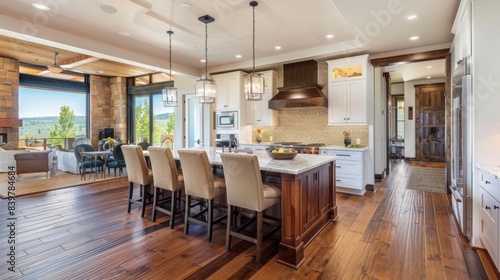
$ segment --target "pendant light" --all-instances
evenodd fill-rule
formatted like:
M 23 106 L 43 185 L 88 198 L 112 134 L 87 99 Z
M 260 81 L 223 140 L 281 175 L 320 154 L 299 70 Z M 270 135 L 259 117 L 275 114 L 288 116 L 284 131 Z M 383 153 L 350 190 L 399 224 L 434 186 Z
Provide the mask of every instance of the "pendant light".
M 200 103 L 214 103 L 216 95 L 216 85 L 214 80 L 208 78 L 208 42 L 207 44 L 208 38 L 208 24 L 214 21 L 215 19 L 209 15 L 205 15 L 198 18 L 199 21 L 205 23 L 205 77 L 201 79 L 196 81 L 195 90 L 195 96 L 199 98 Z
M 259 3 L 256 1 L 250 1 L 250 5 L 253 11 L 253 41 L 252 45 L 253 53 L 253 68 L 251 73 L 245 76 L 245 91 L 247 100 L 252 101 L 262 100 L 262 95 L 264 91 L 265 84 L 263 74 L 255 72 L 255 8 Z
M 173 87 L 172 68 L 172 60 L 171 58 L 172 54 L 171 37 L 174 32 L 170 30 L 166 32 L 169 36 L 169 73 L 171 84 L 171 86 L 167 86 L 166 88 L 162 90 L 162 99 L 164 107 L 176 107 L 177 105 L 177 88 Z

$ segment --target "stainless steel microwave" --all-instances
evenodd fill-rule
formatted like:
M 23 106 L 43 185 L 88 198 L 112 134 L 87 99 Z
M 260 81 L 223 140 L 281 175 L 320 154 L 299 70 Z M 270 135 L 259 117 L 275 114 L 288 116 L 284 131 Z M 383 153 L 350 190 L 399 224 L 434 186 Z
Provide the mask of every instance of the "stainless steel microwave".
M 226 111 L 224 112 L 216 112 L 216 128 L 219 129 L 236 129 L 237 127 L 237 122 L 238 112 L 236 111 Z

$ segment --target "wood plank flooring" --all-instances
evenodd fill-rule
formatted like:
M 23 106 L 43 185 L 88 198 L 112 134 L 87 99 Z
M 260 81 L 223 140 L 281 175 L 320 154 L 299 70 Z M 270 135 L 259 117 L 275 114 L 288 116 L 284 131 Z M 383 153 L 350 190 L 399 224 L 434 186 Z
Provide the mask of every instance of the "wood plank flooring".
M 141 218 L 139 209 L 134 207 L 131 213 L 127 214 L 127 179 L 116 181 L 75 187 L 19 197 L 16 201 L 17 217 L 15 233 L 16 243 L 16 273 L 8 272 L 7 255 L 9 245 L 4 233 L 0 238 L 0 279 L 364 279 L 488 279 L 475 249 L 471 249 L 459 232 L 445 194 L 430 193 L 406 189 L 410 165 L 404 161 L 393 163 L 391 175 L 379 183 L 377 191 L 361 196 L 337 194 L 339 216 L 336 222 L 329 223 L 305 250 L 306 263 L 297 271 L 277 263 L 279 233 L 264 242 L 264 249 L 261 265 L 254 261 L 255 245 L 233 238 L 232 251 L 225 251 L 225 223 L 214 225 L 213 242 L 207 243 L 206 228 L 193 225 L 188 236 L 183 233 L 184 225 L 180 222 L 173 230 L 168 227 L 169 217 L 160 213 L 156 223 L 150 221 L 151 210 L 149 205 L 145 219 Z M 1 233 L 6 232 L 8 212 L 6 200 L 0 200 Z M 494 276 L 498 273 L 489 267 L 489 274 Z M 424 164 L 428 166 L 442 167 L 438 165 Z

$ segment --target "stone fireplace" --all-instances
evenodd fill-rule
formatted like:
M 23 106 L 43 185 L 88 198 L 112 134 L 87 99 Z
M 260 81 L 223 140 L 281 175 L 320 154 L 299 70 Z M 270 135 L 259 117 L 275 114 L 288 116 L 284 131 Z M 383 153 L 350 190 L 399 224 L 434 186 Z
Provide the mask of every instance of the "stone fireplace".
M 22 122 L 19 118 L 19 107 L 18 103 L 19 83 L 19 61 L 15 59 L 0 57 L 0 134 L 4 136 L 0 142 L 7 142 L 13 145 L 18 146 L 19 127 L 22 126 Z

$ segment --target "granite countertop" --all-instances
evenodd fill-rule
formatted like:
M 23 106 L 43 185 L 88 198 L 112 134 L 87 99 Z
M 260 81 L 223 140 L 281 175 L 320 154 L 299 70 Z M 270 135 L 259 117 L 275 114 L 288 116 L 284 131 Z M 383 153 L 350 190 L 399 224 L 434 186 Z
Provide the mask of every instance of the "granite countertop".
M 477 164 L 476 167 L 488 173 L 493 176 L 498 180 L 500 180 L 500 165 L 494 164 Z
M 353 148 L 342 146 L 337 146 L 331 145 L 333 146 L 323 146 L 318 149 L 323 150 L 337 150 L 354 151 L 363 151 L 368 149 L 368 147 L 358 148 Z
M 295 158 L 290 160 L 279 160 L 273 159 L 264 151 L 254 151 L 252 152 L 258 156 L 260 169 L 264 171 L 268 171 L 296 175 L 307 171 L 331 162 L 334 162 L 336 158 L 332 156 L 322 155 L 297 154 Z M 220 151 L 214 148 L 206 148 L 207 153 L 210 163 L 216 165 L 222 165 L 222 161 L 220 155 Z M 174 158 L 178 159 L 178 154 L 174 151 Z

